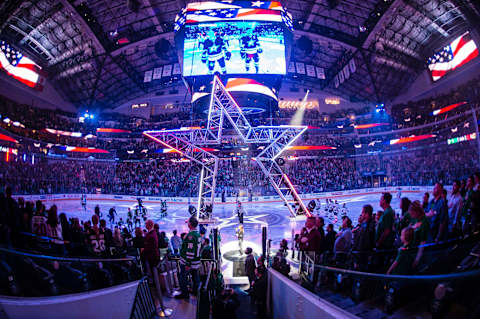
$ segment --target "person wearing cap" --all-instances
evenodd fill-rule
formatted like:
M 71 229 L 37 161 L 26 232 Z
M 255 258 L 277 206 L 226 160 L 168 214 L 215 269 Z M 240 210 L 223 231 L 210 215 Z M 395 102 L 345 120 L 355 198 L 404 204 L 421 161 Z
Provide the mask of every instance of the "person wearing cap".
M 245 263 L 245 272 L 248 278 L 249 282 L 249 289 L 246 291 L 251 291 L 253 282 L 255 278 L 255 276 L 256 262 L 252 252 L 253 252 L 252 248 L 251 247 L 247 247 L 245 251 L 246 256 Z

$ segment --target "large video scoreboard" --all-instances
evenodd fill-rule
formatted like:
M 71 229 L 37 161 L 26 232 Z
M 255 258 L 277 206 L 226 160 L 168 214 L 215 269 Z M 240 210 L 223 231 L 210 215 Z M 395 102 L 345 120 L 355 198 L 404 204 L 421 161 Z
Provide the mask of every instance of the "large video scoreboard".
M 282 78 L 286 72 L 292 38 L 292 23 L 291 16 L 279 2 L 257 1 L 209 1 L 188 4 L 175 19 L 175 40 L 182 66 L 182 73 L 192 93 L 192 101 L 197 111 L 205 111 L 208 104 L 213 74 L 218 75 L 241 107 L 248 111 L 262 112 L 278 106 L 278 92 Z

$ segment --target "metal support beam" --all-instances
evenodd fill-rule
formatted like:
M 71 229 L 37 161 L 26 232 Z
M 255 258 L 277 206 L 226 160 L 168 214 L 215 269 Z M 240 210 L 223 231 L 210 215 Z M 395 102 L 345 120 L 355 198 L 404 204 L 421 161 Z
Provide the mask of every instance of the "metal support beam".
M 76 9 L 72 6 L 68 0 L 60 0 L 64 7 L 70 14 L 73 18 L 74 16 L 75 21 L 79 23 L 81 27 L 83 32 L 87 35 L 89 39 L 92 39 L 97 54 L 104 54 L 106 51 L 96 35 L 95 34 L 90 27 L 80 15 Z
M 478 126 L 479 126 L 477 117 L 476 112 L 476 111 L 471 103 L 470 107 L 471 106 L 473 120 L 473 124 L 475 128 L 476 136 L 477 149 L 478 161 L 478 165 L 480 169 L 480 138 Z
M 147 11 L 150 13 L 151 17 L 156 29 L 159 33 L 163 33 L 164 31 L 162 26 L 161 25 L 157 15 L 154 9 L 150 0 L 143 0 L 143 2 L 147 8 Z
M 315 17 L 316 13 L 317 14 L 321 7 L 320 3 L 319 5 L 320 0 L 315 0 L 311 9 L 308 15 L 307 20 L 304 25 L 304 29 L 307 30 L 309 30 L 313 21 L 314 21 Z
M 96 75 L 94 84 L 89 99 L 89 105 L 91 106 L 93 103 L 98 84 L 99 81 L 107 58 L 107 56 L 104 56 L 102 60 L 99 64 L 98 70 Z
M 207 151 L 193 144 L 182 136 L 178 137 L 175 133 L 171 132 L 164 134 L 160 131 L 147 131 L 142 134 L 165 146 L 187 158 L 193 162 L 201 166 L 201 171 L 199 185 L 199 189 L 197 209 L 197 219 L 199 216 L 201 209 L 205 209 L 206 205 L 211 205 L 212 209 L 214 205 L 217 172 L 218 168 L 218 157 Z
M 366 67 L 374 89 L 375 95 L 377 99 L 377 102 L 380 102 L 380 96 L 379 98 L 378 90 L 376 85 L 375 80 L 372 74 L 369 61 L 367 59 L 363 50 L 360 50 L 360 52 L 364 61 Z
M 9 24 L 9 27 L 15 31 L 23 36 L 25 38 L 21 41 L 27 40 L 30 41 L 36 45 L 45 55 L 47 55 L 50 60 L 53 60 L 54 58 L 52 54 L 40 43 L 34 38 L 27 33 L 22 30 L 16 26 L 12 24 Z
M 364 49 L 365 49 L 369 48 L 371 44 L 375 41 L 376 35 L 378 31 L 384 29 L 385 26 L 397 9 L 403 5 L 403 1 L 401 0 L 395 0 L 381 16 L 374 26 L 371 30 L 368 30 L 368 32 L 365 38 L 360 47 Z
M 420 6 L 417 3 L 410 0 L 402 0 L 404 1 L 406 6 L 410 6 L 409 7 L 423 15 L 427 20 L 429 22 L 429 26 L 439 33 L 444 37 L 448 37 L 449 33 L 441 26 L 434 20 L 436 20 L 434 16 L 433 16 L 427 12 Z

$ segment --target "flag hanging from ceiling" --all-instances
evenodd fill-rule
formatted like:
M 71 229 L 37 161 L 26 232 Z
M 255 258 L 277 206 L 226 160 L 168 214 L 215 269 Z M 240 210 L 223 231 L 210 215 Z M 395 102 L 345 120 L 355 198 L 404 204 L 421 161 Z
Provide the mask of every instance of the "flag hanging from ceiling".
M 42 71 L 41 67 L 12 47 L 6 41 L 0 41 L 0 69 L 6 72 L 8 75 L 30 87 L 42 91 L 44 86 L 45 76 Z
M 479 52 L 470 34 L 467 32 L 453 41 L 438 52 L 428 60 L 428 67 L 431 72 L 433 81 L 437 81 L 448 73 L 464 65 L 478 56 Z

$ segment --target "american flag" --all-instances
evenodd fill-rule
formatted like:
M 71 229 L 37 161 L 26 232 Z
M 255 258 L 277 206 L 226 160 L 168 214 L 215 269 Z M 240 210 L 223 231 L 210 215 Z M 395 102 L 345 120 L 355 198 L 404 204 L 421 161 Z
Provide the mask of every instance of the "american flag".
M 428 60 L 428 68 L 430 69 L 433 81 L 437 81 L 448 73 L 462 66 L 477 57 L 479 53 L 477 48 L 469 33 L 467 32 L 450 43 Z
M 289 29 L 293 29 L 293 25 L 291 15 L 281 5 L 279 1 L 236 1 L 231 0 L 227 1 L 211 1 L 191 3 L 178 14 L 175 20 L 174 29 L 176 32 L 185 24 L 206 22 L 240 20 L 283 22 Z
M 186 15 L 186 23 L 192 23 L 207 22 L 227 20 L 248 20 L 263 21 L 282 22 L 281 11 L 276 10 L 260 9 L 245 9 L 216 9 L 202 10 L 188 11 Z
M 42 75 L 41 67 L 34 63 L 34 62 L 12 47 L 6 41 L 0 41 L 0 68 L 14 78 L 30 87 L 40 90 L 42 90 L 45 79 Z

